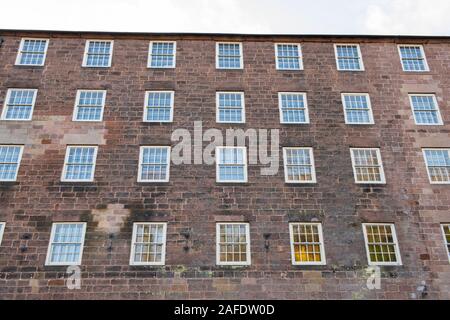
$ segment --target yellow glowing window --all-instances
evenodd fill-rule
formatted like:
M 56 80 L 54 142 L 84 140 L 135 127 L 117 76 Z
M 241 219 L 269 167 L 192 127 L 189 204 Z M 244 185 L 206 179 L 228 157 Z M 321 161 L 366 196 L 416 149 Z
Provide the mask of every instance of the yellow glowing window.
M 219 223 L 217 226 L 217 265 L 250 265 L 250 251 L 249 228 L 249 223 Z
M 323 240 L 321 224 L 319 223 L 291 223 L 290 226 L 291 248 L 292 254 L 292 264 L 326 264 L 325 255 L 323 245 Z
M 368 258 L 370 265 L 401 265 L 401 260 L 398 247 L 398 242 L 396 236 L 394 224 L 381 224 L 377 223 L 375 224 L 363 224 L 363 228 L 365 239 Z
M 450 261 L 450 224 L 443 224 L 442 227 L 442 229 L 446 246 L 447 247 L 447 251 L 449 259 Z

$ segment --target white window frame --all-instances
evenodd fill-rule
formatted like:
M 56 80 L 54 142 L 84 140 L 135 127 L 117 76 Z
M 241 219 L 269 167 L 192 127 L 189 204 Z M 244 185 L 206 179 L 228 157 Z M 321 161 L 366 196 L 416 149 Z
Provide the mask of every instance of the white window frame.
M 244 68 L 243 51 L 243 46 L 242 42 L 216 42 L 216 69 L 229 70 L 240 70 Z M 239 44 L 240 58 L 240 67 L 238 68 L 232 67 L 234 68 L 220 67 L 219 64 L 219 44 Z
M 61 181 L 64 182 L 92 182 L 94 181 L 96 165 L 97 156 L 98 150 L 98 146 L 94 145 L 69 145 L 66 147 L 66 151 L 64 163 L 61 177 Z M 69 152 L 70 148 L 94 148 L 93 164 L 92 171 L 92 175 L 90 179 L 66 179 L 65 177 L 67 170 L 67 164 L 69 156 Z
M 398 239 L 396 233 L 395 224 L 391 223 L 362 223 L 366 252 L 368 264 L 372 266 L 400 266 L 402 265 L 402 261 L 400 251 Z M 371 225 L 378 226 L 390 226 L 391 228 L 393 240 L 394 248 L 395 248 L 396 262 L 372 262 L 370 258 L 370 255 L 368 239 L 366 227 Z
M 450 184 L 450 181 L 432 181 L 430 173 L 426 155 L 425 151 L 429 150 L 433 150 L 448 151 L 446 152 L 450 153 L 450 148 L 422 148 L 422 152 L 426 168 L 426 169 L 430 184 L 444 184 L 442 185 Z
M 250 224 L 246 222 L 217 222 L 216 225 L 216 265 L 221 266 L 246 266 L 251 265 L 251 249 L 250 228 Z M 246 252 L 247 260 L 239 262 L 230 262 L 226 261 L 224 262 L 220 260 L 220 225 L 245 225 L 246 231 L 246 237 L 247 243 Z
M 138 175 L 137 182 L 150 183 L 162 183 L 169 182 L 170 176 L 171 151 L 171 147 L 169 146 L 155 146 L 151 145 L 149 146 L 140 146 L 138 169 Z M 145 180 L 141 178 L 142 172 L 142 159 L 143 153 L 145 148 L 163 148 L 167 150 L 167 162 L 166 175 L 166 179 L 162 180 Z
M 443 121 L 441 115 L 439 106 L 435 94 L 414 93 L 413 93 L 410 93 L 409 95 L 408 93 L 410 105 L 412 111 L 415 124 L 418 125 L 430 126 L 443 125 Z M 435 105 L 437 114 L 438 122 L 439 123 L 418 123 L 416 117 L 412 99 L 413 96 L 420 96 L 429 97 L 431 96 Z
M 341 97 L 344 115 L 345 120 L 345 124 L 354 125 L 373 125 L 374 123 L 373 111 L 371 103 L 370 96 L 368 93 L 352 93 L 344 92 L 346 93 L 341 93 Z M 368 108 L 369 116 L 369 122 L 349 122 L 348 119 L 346 107 L 345 96 L 365 96 L 366 98 Z
M 34 111 L 34 109 L 37 97 L 38 89 L 26 88 L 8 88 L 1 115 L 1 120 L 8 121 L 31 121 Z M 26 119 L 10 119 L 6 118 L 9 99 L 10 99 L 11 93 L 14 90 L 23 90 L 32 91 L 34 92 L 33 97 L 30 114 L 28 118 Z
M 425 53 L 423 46 L 424 45 L 416 44 L 398 44 L 397 47 L 401 64 L 402 66 L 402 70 L 405 72 L 428 72 L 430 71 L 429 67 Z M 425 70 L 405 70 L 403 59 L 400 48 L 402 47 L 419 47 L 423 58 Z
M 303 57 L 301 45 L 300 43 L 275 43 L 274 46 L 275 50 L 275 54 L 276 70 L 291 71 L 299 71 L 304 70 L 303 61 Z M 299 68 L 297 69 L 284 68 L 280 68 L 278 58 L 279 58 L 278 53 L 278 45 L 286 45 L 297 46 L 299 54 L 298 60 L 299 66 Z
M 336 66 L 338 71 L 342 71 L 359 72 L 365 71 L 365 69 L 362 54 L 360 49 L 360 45 L 356 43 L 335 43 L 334 46 L 335 56 Z M 337 48 L 339 46 L 356 46 L 358 54 L 358 56 L 360 64 L 360 69 L 341 69 L 339 65 L 339 62 Z
M 173 122 L 174 104 L 175 95 L 175 91 L 169 90 L 151 90 L 145 92 L 144 108 L 143 115 L 143 122 L 154 123 L 169 123 Z M 170 117 L 169 120 L 147 120 L 148 112 L 148 101 L 151 93 L 170 93 L 171 95 L 170 113 Z
M 0 147 L 6 146 L 9 147 L 20 147 L 20 150 L 17 165 L 17 169 L 15 173 L 14 179 L 0 179 L 0 182 L 6 182 L 13 181 L 17 181 L 18 171 L 19 173 L 22 157 L 23 155 L 24 145 L 15 145 L 1 144 Z
M 20 66 L 44 66 L 45 64 L 46 57 L 49 43 L 49 39 L 41 38 L 22 38 L 20 43 L 18 52 L 16 58 L 15 65 Z M 46 41 L 46 45 L 45 46 L 43 59 L 41 64 L 24 64 L 20 63 L 23 53 L 23 49 L 25 42 L 30 40 L 45 41 Z
M 48 246 L 45 264 L 47 266 L 64 266 L 77 265 L 81 265 L 84 248 L 85 237 L 86 231 L 86 227 L 87 223 L 85 222 L 53 222 Z M 66 262 L 51 262 L 51 252 L 54 236 L 55 236 L 56 226 L 63 224 L 82 224 L 83 226 L 82 236 L 81 241 L 81 247 L 79 256 L 78 261 L 72 263 Z
M 448 241 L 447 243 L 446 234 L 445 236 L 444 226 L 446 226 L 450 228 L 450 223 L 441 223 L 441 229 L 444 240 L 445 251 L 447 252 L 447 255 L 450 263 L 450 248 L 448 247 L 450 244 Z M 1 237 L 0 240 L 1 242 Z
M 286 183 L 299 184 L 308 184 L 317 183 L 316 177 L 315 166 L 314 158 L 313 149 L 312 147 L 283 147 L 283 155 L 284 173 L 285 181 Z M 291 149 L 308 150 L 311 162 L 310 167 L 311 165 L 311 176 L 312 180 L 308 181 L 300 180 L 288 180 L 287 163 L 287 149 Z
M 216 122 L 219 123 L 244 123 L 246 122 L 245 111 L 245 96 L 244 92 L 240 91 L 217 91 L 216 94 Z M 219 106 L 220 102 L 220 94 L 238 94 L 241 96 L 242 110 L 242 121 L 221 121 L 220 118 Z
M 177 46 L 176 45 L 176 41 L 150 41 L 149 46 L 149 50 L 147 64 L 147 68 L 156 69 L 171 69 L 176 68 L 176 50 Z M 170 66 L 161 66 L 155 67 L 151 66 L 152 58 L 152 48 L 154 43 L 173 43 L 174 46 L 173 47 L 174 54 L 173 55 L 173 64 Z
M 76 96 L 72 121 L 77 122 L 101 122 L 103 121 L 103 117 L 105 105 L 107 90 L 100 90 L 82 89 L 78 89 L 76 95 Z M 79 107 L 79 102 L 81 94 L 81 92 L 103 92 L 102 106 L 101 110 L 100 119 L 96 120 L 91 120 L 77 119 L 77 117 L 79 110 L 78 105 Z
M 82 67 L 91 68 L 107 68 L 111 67 L 112 62 L 113 52 L 114 40 L 104 39 L 88 39 L 90 40 L 86 40 L 85 49 L 83 57 Z M 94 65 L 96 66 L 87 65 L 88 51 L 90 42 L 109 42 L 111 43 L 110 52 L 109 58 L 107 66 L 102 66 Z
M 307 93 L 305 92 L 278 92 L 278 102 L 280 118 L 280 124 L 286 124 L 290 125 L 290 124 L 294 125 L 301 124 L 310 124 L 309 111 L 307 97 Z M 305 122 L 287 122 L 283 120 L 282 105 L 282 95 L 284 95 L 285 94 L 291 94 L 302 95 L 303 97 L 304 106 L 305 112 Z
M 167 228 L 167 223 L 165 222 L 135 222 L 133 224 L 132 239 L 131 246 L 130 259 L 129 264 L 133 266 L 156 265 L 165 265 L 166 250 Z M 136 234 L 138 225 L 162 225 L 163 227 L 163 236 L 162 238 L 163 242 L 161 252 L 161 260 L 160 262 L 154 261 L 156 262 L 138 262 L 134 261 L 135 250 L 136 238 Z
M 350 150 L 352 165 L 353 170 L 354 180 L 356 184 L 386 184 L 386 180 L 384 170 L 383 163 L 382 161 L 380 148 L 375 148 L 355 147 L 351 147 Z M 381 180 L 379 181 L 358 181 L 357 178 L 354 155 L 353 154 L 353 150 L 376 150 L 377 159 L 378 159 L 380 166 L 380 176 Z
M 326 265 L 326 260 L 324 244 L 322 227 L 322 223 L 318 222 L 293 222 L 289 223 L 290 242 L 291 252 L 291 259 L 292 265 Z M 320 251 L 321 261 L 315 261 L 311 262 L 311 261 L 304 262 L 300 261 L 296 261 L 295 257 L 294 238 L 294 228 L 293 230 L 294 225 L 313 225 L 317 226 L 318 230 L 319 239 L 320 245 L 319 243 Z
M 221 146 L 217 146 L 215 150 L 216 173 L 216 182 L 219 183 L 247 183 L 248 181 L 248 174 L 247 169 L 248 171 L 247 160 L 247 148 L 245 147 L 235 147 Z M 243 149 L 243 155 L 244 161 L 243 165 L 244 169 L 244 180 L 228 180 L 224 181 L 220 180 L 220 176 L 219 157 L 220 151 L 218 150 L 227 149 L 233 149 L 231 148 Z
M 6 225 L 6 223 L 4 222 L 0 222 L 0 245 L 1 245 L 3 238 L 4 232 Z

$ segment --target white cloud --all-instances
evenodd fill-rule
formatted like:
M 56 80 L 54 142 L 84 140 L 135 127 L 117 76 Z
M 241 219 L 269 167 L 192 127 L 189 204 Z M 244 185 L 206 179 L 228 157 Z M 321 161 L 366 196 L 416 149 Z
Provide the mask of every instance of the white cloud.
M 392 0 L 387 2 L 383 0 L 382 4 L 371 4 L 366 8 L 365 22 L 364 26 L 367 33 L 386 34 L 435 34 L 450 35 L 450 0 Z

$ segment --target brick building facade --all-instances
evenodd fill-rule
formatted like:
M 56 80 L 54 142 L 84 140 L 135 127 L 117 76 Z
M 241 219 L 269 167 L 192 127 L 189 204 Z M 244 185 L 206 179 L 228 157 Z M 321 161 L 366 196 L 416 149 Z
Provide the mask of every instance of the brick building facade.
M 321 36 L 102 33 L 25 31 L 2 30 L 0 36 L 0 105 L 4 114 L 0 124 L 0 145 L 24 146 L 16 181 L 0 181 L 0 220 L 5 226 L 0 246 L 0 299 L 72 299 L 76 298 L 163 299 L 211 299 L 215 298 L 282 299 L 450 299 L 450 264 L 443 229 L 450 220 L 450 184 L 430 183 L 423 153 L 424 148 L 450 149 L 450 38 L 442 37 Z M 140 146 L 175 146 L 170 137 L 176 128 L 186 128 L 193 134 L 195 121 L 202 121 L 203 129 L 216 128 L 224 132 L 229 128 L 280 129 L 280 169 L 276 175 L 260 175 L 261 164 L 248 164 L 247 182 L 242 183 L 217 183 L 215 164 L 171 164 L 169 182 L 137 182 Z M 59 222 L 85 222 L 86 228 L 81 264 L 82 288 L 70 290 L 65 284 L 67 266 L 49 265 L 47 253 L 53 224 Z M 363 230 L 363 223 L 389 223 L 395 226 L 401 263 L 381 266 L 381 289 L 367 289 L 368 258 Z M 164 265 L 129 265 L 133 225 L 137 222 L 167 222 Z M 216 259 L 216 224 L 225 222 L 246 222 L 249 226 L 251 264 L 246 265 L 218 265 Z M 321 222 L 326 260 L 324 264 L 306 265 L 292 263 L 289 223 Z M 98 146 L 94 179 L 88 182 L 61 181 L 67 146 L 75 145 Z M 316 183 L 285 183 L 282 147 L 311 147 L 314 151 Z M 385 184 L 355 183 L 349 148 L 380 148 Z M 173 121 L 161 123 L 143 122 L 144 93 L 150 90 L 174 91 Z M 102 122 L 73 121 L 77 90 L 106 90 L 106 96 Z M 309 124 L 280 124 L 279 92 L 301 92 L 307 95 Z M 10 121 L 5 118 L 7 92 L 13 88 L 38 89 L 30 121 Z M 245 123 L 216 123 L 216 92 L 243 92 L 245 96 Z M 356 125 L 345 122 L 341 93 L 367 93 L 370 97 L 374 124 Z M 414 121 L 410 94 L 434 94 L 443 124 L 421 126 Z M 86 40 L 114 40 L 111 65 L 101 68 L 83 67 Z M 176 41 L 176 66 L 172 68 L 148 68 L 149 41 Z M 242 43 L 243 68 L 230 70 L 216 68 L 216 44 L 221 41 Z M 302 70 L 277 70 L 274 47 L 275 43 L 297 43 L 301 45 Z M 23 38 L 48 39 L 43 66 L 21 65 L 18 53 Z M 358 44 L 364 67 L 362 71 L 337 71 L 335 44 Z M 422 45 L 428 69 L 424 72 L 403 71 L 399 51 L 400 44 Z

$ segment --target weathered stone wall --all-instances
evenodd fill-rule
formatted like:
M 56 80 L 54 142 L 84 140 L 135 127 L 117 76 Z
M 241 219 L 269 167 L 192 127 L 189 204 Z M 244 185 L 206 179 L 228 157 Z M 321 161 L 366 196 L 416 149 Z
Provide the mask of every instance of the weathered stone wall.
M 360 298 L 423 298 L 416 288 L 425 280 L 428 298 L 450 299 L 450 267 L 439 224 L 450 221 L 450 190 L 448 185 L 431 185 L 428 181 L 421 147 L 450 147 L 450 41 L 443 39 L 351 38 L 346 39 L 316 38 L 180 36 L 109 35 L 115 42 L 111 68 L 81 68 L 85 39 L 106 37 L 98 34 L 30 34 L 36 37 L 51 38 L 44 67 L 19 67 L 14 64 L 21 37 L 31 36 L 27 33 L 0 32 L 4 40 L 0 48 L 0 106 L 4 103 L 7 88 L 38 88 L 38 93 L 32 122 L 0 121 L 0 143 L 24 144 L 25 148 L 17 182 L 0 182 L 0 220 L 6 227 L 0 250 L 0 299 L 133 298 L 140 299 L 183 298 L 255 298 L 259 299 Z M 314 148 L 317 185 L 289 185 L 284 182 L 282 162 L 277 176 L 261 176 L 259 165 L 249 165 L 247 184 L 223 185 L 216 183 L 214 165 L 171 165 L 170 183 L 137 183 L 139 145 L 171 145 L 171 132 L 177 128 L 188 128 L 193 135 L 193 121 L 203 121 L 203 128 L 279 129 L 281 146 L 309 146 Z M 82 265 L 82 286 L 80 290 L 68 290 L 64 284 L 66 267 L 44 266 L 52 222 L 81 221 L 88 222 Z M 382 267 L 381 290 L 366 289 L 367 263 L 361 222 L 386 222 L 395 223 L 403 266 Z M 144 221 L 168 221 L 166 265 L 161 267 L 129 266 L 132 223 Z M 245 221 L 250 223 L 252 265 L 244 267 L 215 266 L 215 221 Z M 322 221 L 327 266 L 295 266 L 291 264 L 288 222 L 313 220 Z M 66 144 L 93 144 L 99 146 L 94 183 L 60 182 Z M 387 185 L 358 185 L 354 183 L 349 147 L 380 147 Z M 142 123 L 144 90 L 169 89 L 175 91 L 174 122 L 165 124 Z M 278 91 L 307 91 L 311 124 L 306 125 L 280 125 L 277 96 Z M 107 89 L 103 123 L 71 122 L 77 89 Z M 245 91 L 246 124 L 234 125 L 216 123 L 215 92 L 222 90 Z M 368 92 L 371 98 L 375 125 L 352 126 L 345 124 L 340 92 Z M 410 92 L 436 93 L 445 126 L 415 126 L 408 98 Z M 178 41 L 176 69 L 154 70 L 147 68 L 148 41 L 159 38 Z M 215 69 L 215 43 L 218 39 L 243 41 L 244 70 L 225 70 Z M 335 63 L 333 42 L 359 42 L 365 67 L 365 72 L 337 72 Z M 423 73 L 402 72 L 397 49 L 397 41 L 423 44 L 431 72 Z M 276 71 L 273 42 L 293 41 L 302 43 L 304 71 Z M 265 247 L 264 234 L 270 234 L 269 247 Z

